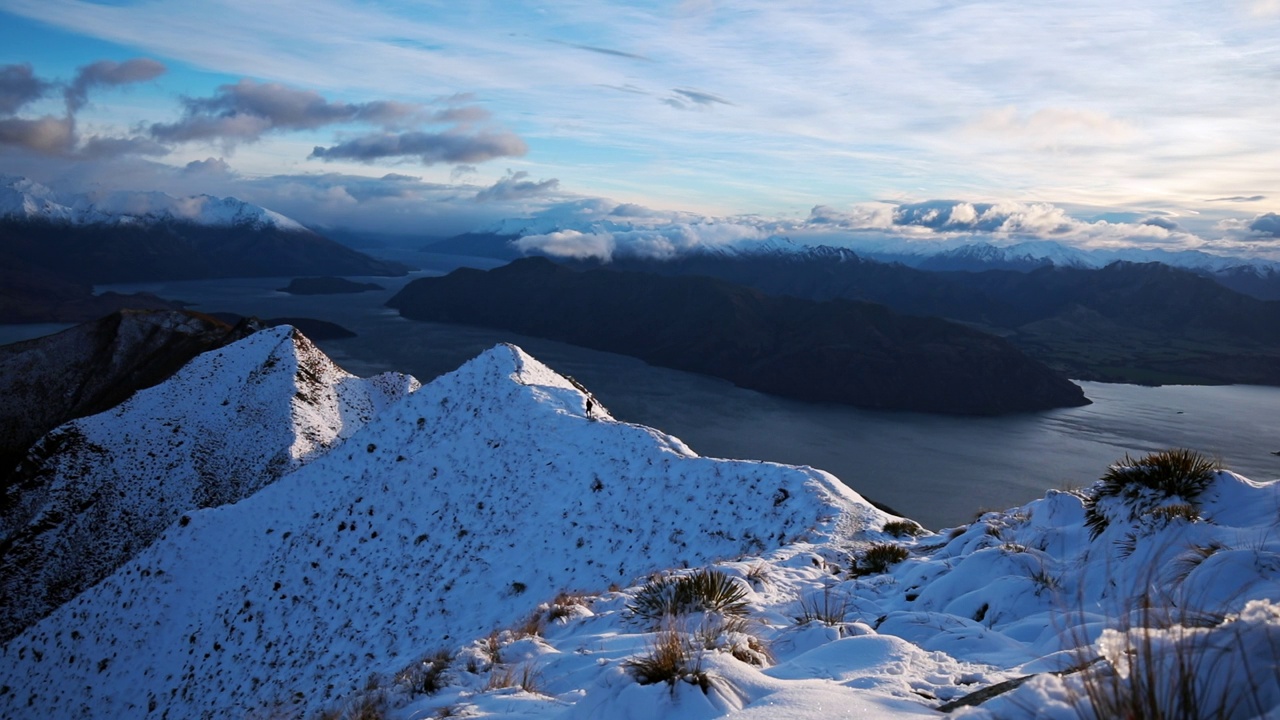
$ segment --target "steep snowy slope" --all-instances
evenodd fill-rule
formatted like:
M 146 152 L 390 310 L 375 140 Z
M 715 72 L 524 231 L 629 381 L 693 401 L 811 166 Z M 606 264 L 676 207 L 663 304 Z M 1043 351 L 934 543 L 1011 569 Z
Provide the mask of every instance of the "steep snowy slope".
M 232 326 L 207 315 L 181 311 L 145 311 L 129 310 L 112 313 L 56 334 L 0 347 L 0 464 L 0 481 L 7 488 L 10 473 L 33 443 L 50 430 L 70 420 L 109 410 L 140 389 L 158 384 L 202 352 L 234 342 L 252 333 L 258 326 L 245 322 Z
M 764 550 L 800 538 L 829 542 L 882 524 L 886 517 L 826 473 L 806 468 L 699 458 L 679 441 L 648 428 L 615 422 L 597 404 L 588 418 L 583 392 L 513 346 L 499 346 L 387 408 L 342 446 L 240 502 L 187 514 L 118 571 L 5 645 L 0 658 L 0 716 L 32 712 L 61 717 L 242 717 L 249 709 L 317 710 L 361 685 L 370 673 L 394 673 L 426 649 L 510 623 L 562 589 L 601 588 L 648 572 Z
M 418 385 L 415 379 L 395 372 L 364 380 L 344 372 L 298 332 L 287 326 L 263 330 L 231 345 L 199 355 L 166 382 L 138 393 L 112 410 L 62 425 L 43 437 L 17 471 L 0 509 L 0 638 L 10 638 L 66 600 L 100 580 L 145 547 L 167 526 L 189 510 L 236 502 L 326 451 Z

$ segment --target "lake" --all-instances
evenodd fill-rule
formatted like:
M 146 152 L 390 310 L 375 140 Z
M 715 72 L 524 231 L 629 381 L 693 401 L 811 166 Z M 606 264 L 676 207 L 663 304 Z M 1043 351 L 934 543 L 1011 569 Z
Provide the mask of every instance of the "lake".
M 702 455 L 806 464 L 829 471 L 863 495 L 887 505 L 935 530 L 968 522 L 982 509 L 1004 509 L 1039 497 L 1048 489 L 1087 486 L 1119 458 L 1179 445 L 1220 457 L 1229 468 L 1258 481 L 1280 478 L 1280 473 L 1280 398 L 1280 388 L 1249 386 L 1167 386 L 1158 388 L 1081 382 L 1092 406 L 992 418 L 975 418 L 874 411 L 786 400 L 735 387 L 726 381 L 652 366 L 632 358 L 489 329 L 407 321 L 382 304 L 411 278 L 442 273 L 461 263 L 491 267 L 498 262 L 420 255 L 415 262 L 428 268 L 407 278 L 353 278 L 386 286 L 387 290 L 350 295 L 294 296 L 277 291 L 289 277 L 117 285 L 104 288 L 124 292 L 143 290 L 193 303 L 193 310 L 235 312 L 263 317 L 304 316 L 337 322 L 360 334 L 355 338 L 316 343 L 342 366 L 360 376 L 392 369 L 410 373 L 426 382 L 500 342 L 513 342 L 561 373 L 578 378 L 619 419 L 653 426 L 680 438 Z M 0 340 L 17 339 L 10 333 L 0 332 Z

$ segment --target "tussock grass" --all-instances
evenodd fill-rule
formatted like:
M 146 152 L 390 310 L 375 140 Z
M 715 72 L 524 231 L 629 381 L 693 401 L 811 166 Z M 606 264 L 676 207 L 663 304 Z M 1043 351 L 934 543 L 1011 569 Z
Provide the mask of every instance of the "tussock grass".
M 926 534 L 927 531 L 920 525 L 914 521 L 907 519 L 889 521 L 881 528 L 884 533 L 892 535 L 896 537 L 917 537 Z
M 690 574 L 655 578 L 641 588 L 627 608 L 632 617 L 657 623 L 699 612 L 713 612 L 728 616 L 743 616 L 748 613 L 747 590 L 742 583 L 722 571 L 714 569 L 701 569 Z
M 798 602 L 798 612 L 795 616 L 796 624 L 805 624 L 815 622 L 829 626 L 838 627 L 844 624 L 849 611 L 850 603 L 849 597 L 843 593 L 833 592 L 831 588 L 827 587 L 820 594 L 816 593 L 806 597 L 802 596 Z
M 667 683 L 674 695 L 676 682 L 685 682 L 699 687 L 705 694 L 710 688 L 713 679 L 702 666 L 702 653 L 686 634 L 670 627 L 658 632 L 645 655 L 625 661 L 625 665 L 639 684 L 644 685 Z
M 1149 514 L 1167 522 L 1177 517 L 1194 521 L 1198 516 L 1197 500 L 1206 489 L 1221 466 L 1217 461 L 1192 450 L 1177 448 L 1153 453 L 1135 460 L 1126 455 L 1122 460 L 1110 467 L 1085 501 L 1086 514 L 1085 523 L 1089 529 L 1091 539 L 1095 539 L 1107 529 L 1112 519 L 1103 511 L 1102 502 L 1109 498 L 1120 498 L 1128 509 L 1131 521 Z M 1177 503 L 1166 502 L 1174 499 L 1182 501 Z
M 908 558 L 910 554 L 908 548 L 896 543 L 873 543 L 859 554 L 851 571 L 851 576 L 856 577 L 887 572 L 892 566 Z

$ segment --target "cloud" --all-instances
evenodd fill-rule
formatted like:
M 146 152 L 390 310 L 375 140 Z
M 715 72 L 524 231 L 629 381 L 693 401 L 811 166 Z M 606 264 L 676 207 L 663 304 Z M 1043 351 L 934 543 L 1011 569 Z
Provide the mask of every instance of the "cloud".
M 1280 214 L 1274 213 L 1266 213 L 1255 217 L 1250 223 L 1248 227 L 1252 232 L 1263 235 L 1273 237 L 1280 238 Z
M 474 165 L 466 164 L 461 164 L 455 166 L 450 173 L 450 179 L 452 182 L 456 182 L 468 175 L 474 174 L 478 172 L 478 168 Z
M 1153 217 L 1142 220 L 1142 224 L 1152 226 L 1159 227 L 1170 231 L 1179 229 L 1179 225 L 1175 222 L 1166 218 L 1158 217 Z
M 187 177 L 206 178 L 228 178 L 236 175 L 231 167 L 224 159 L 210 157 L 203 160 L 189 161 L 181 170 L 181 174 Z
M 550 42 L 561 45 L 595 53 L 617 57 L 652 62 L 652 59 L 643 55 L 631 53 L 609 48 L 566 42 L 552 39 Z
M 75 145 L 75 135 L 73 123 L 69 119 L 50 116 L 35 119 L 13 118 L 0 119 L 0 145 L 15 146 L 43 154 L 55 155 L 69 153 Z
M 710 218 L 682 213 L 670 213 L 645 209 L 638 205 L 619 205 L 603 214 L 599 204 L 581 201 L 544 210 L 541 218 L 562 218 L 562 224 L 576 224 L 580 227 L 563 227 L 551 232 L 528 234 L 515 242 L 517 249 L 565 258 L 592 258 L 607 262 L 617 258 L 641 258 L 653 260 L 671 260 L 692 251 L 738 246 L 763 241 L 770 233 L 753 218 Z M 622 207 L 622 214 L 613 212 Z
M 119 137 L 95 136 L 88 137 L 78 151 L 78 155 L 87 158 L 106 158 L 127 155 L 138 155 L 161 156 L 171 153 L 170 148 L 148 138 L 135 136 L 126 138 Z
M 518 238 L 513 244 L 523 253 L 537 252 L 563 258 L 586 259 L 592 258 L 607 261 L 612 258 L 616 245 L 613 236 L 607 233 L 584 233 L 577 230 L 566 230 L 537 235 L 532 235 Z
M 1242 196 L 1237 195 L 1237 196 L 1214 198 L 1206 201 L 1209 202 L 1231 202 L 1235 203 L 1250 202 L 1257 202 L 1265 200 L 1266 196 L 1262 195 Z
M 74 113 L 85 105 L 88 93 L 92 88 L 100 86 L 117 86 L 152 80 L 166 72 L 166 66 L 159 62 L 148 58 L 136 58 L 121 62 L 102 60 L 80 68 L 76 76 L 66 89 L 65 96 L 69 113 Z
M 559 180 L 554 178 L 535 182 L 527 179 L 530 175 L 524 171 L 513 172 L 508 171 L 508 175 L 500 179 L 493 185 L 477 193 L 476 200 L 482 202 L 494 200 L 512 200 L 523 199 L 545 195 L 559 189 Z
M 215 140 L 233 143 L 255 141 L 265 133 L 277 130 L 310 130 L 339 123 L 362 123 L 391 127 L 428 121 L 456 121 L 460 118 L 470 121 L 487 116 L 487 112 L 479 108 L 448 108 L 431 117 L 420 105 L 390 101 L 376 101 L 365 103 L 330 102 L 315 91 L 293 89 L 277 83 L 262 83 L 249 79 L 242 79 L 237 83 L 220 86 L 213 96 L 205 98 L 186 98 L 183 102 L 185 115 L 175 123 L 155 123 L 150 126 L 150 134 L 157 139 L 172 142 Z
M 0 65 L 0 115 L 13 115 L 24 105 L 43 96 L 50 89 L 51 84 L 36 77 L 30 64 Z
M 732 102 L 712 93 L 688 88 L 676 88 L 671 91 L 679 97 L 667 97 L 661 102 L 677 109 L 704 109 L 718 104 L 723 105 L 734 106 Z
M 528 150 L 526 143 L 513 133 L 502 131 L 484 131 L 469 133 L 454 129 L 438 133 L 419 131 L 399 133 L 382 133 L 365 136 L 329 147 L 316 146 L 309 157 L 328 161 L 344 159 L 371 162 L 387 158 L 413 158 L 425 165 L 441 163 L 477 163 L 501 157 L 517 157 L 525 155 Z

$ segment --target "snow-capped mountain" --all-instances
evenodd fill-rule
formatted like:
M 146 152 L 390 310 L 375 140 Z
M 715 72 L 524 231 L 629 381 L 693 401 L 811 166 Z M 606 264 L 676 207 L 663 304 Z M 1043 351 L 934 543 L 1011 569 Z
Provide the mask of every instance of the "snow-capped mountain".
M 187 512 L 127 564 L 0 648 L 0 715 L 7 717 L 430 717 L 769 719 L 940 717 L 939 709 L 967 718 L 1112 717 L 1124 712 L 1108 698 L 1185 702 L 1189 692 L 1202 709 L 1235 708 L 1234 717 L 1263 717 L 1279 709 L 1280 541 L 1273 533 L 1280 483 L 1257 483 L 1178 453 L 1118 462 L 1097 486 L 1047 497 L 939 534 L 876 510 L 832 476 L 811 468 L 704 458 L 658 430 L 616 421 L 585 390 L 512 346 L 501 345 L 391 404 L 338 447 L 235 504 Z M 222 349 L 229 365 L 241 345 Z
M 231 346 L 199 355 L 163 384 L 141 391 L 108 412 L 75 420 L 53 430 L 32 448 L 0 505 L 0 638 L 8 639 L 80 591 L 102 579 L 149 544 L 184 513 L 238 501 L 330 450 L 419 384 L 411 377 L 394 372 L 363 380 L 341 370 L 301 334 L 286 326 L 261 330 Z
M 260 229 L 271 228 L 289 232 L 309 232 L 301 223 L 278 213 L 231 197 L 223 198 L 201 195 L 178 198 L 159 192 L 120 192 L 63 196 L 45 186 L 23 177 L 0 176 L 0 218 L 30 220 L 34 219 L 77 224 L 136 224 L 147 225 L 165 222 L 183 222 L 216 227 L 248 226 Z

